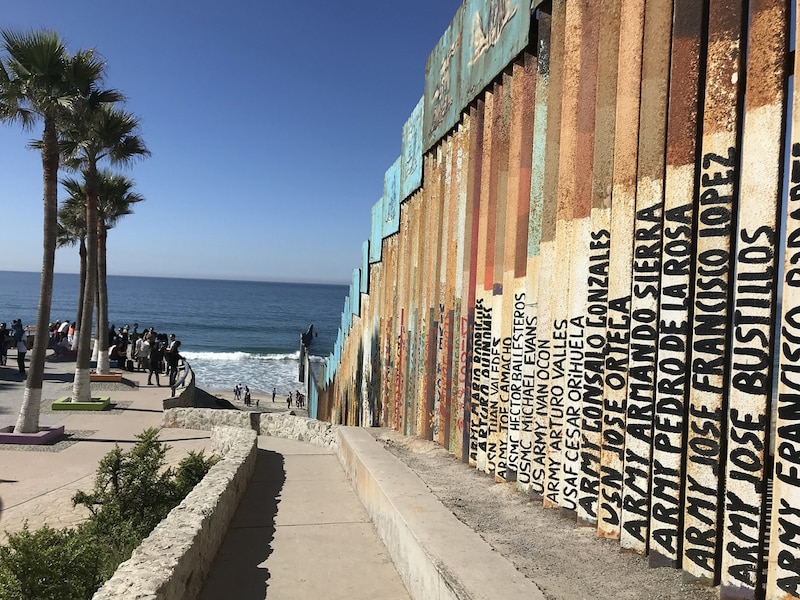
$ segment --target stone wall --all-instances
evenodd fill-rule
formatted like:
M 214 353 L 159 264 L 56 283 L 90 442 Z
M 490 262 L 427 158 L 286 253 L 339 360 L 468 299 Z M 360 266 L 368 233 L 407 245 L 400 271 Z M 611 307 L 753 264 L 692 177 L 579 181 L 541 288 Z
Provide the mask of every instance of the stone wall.
M 214 426 L 221 425 L 253 429 L 262 435 L 292 439 L 335 450 L 337 449 L 336 425 L 303 417 L 299 417 L 289 413 L 262 413 L 231 410 L 188 408 L 172 408 L 164 411 L 162 426 L 189 429 L 209 430 Z
M 327 422 L 297 416 L 286 413 L 261 413 L 259 431 L 261 435 L 293 439 L 320 447 L 329 448 L 335 451 L 338 447 L 337 434 L 338 427 Z
M 254 469 L 257 454 L 256 433 L 250 429 L 246 427 L 210 427 L 213 452 L 223 457 L 183 501 L 153 531 L 133 553 L 130 559 L 122 564 L 111 579 L 93 596 L 93 600 L 109 600 L 123 598 L 135 598 L 143 600 L 189 600 L 198 596 L 218 550 L 224 539 L 230 522 L 248 485 Z
M 224 410 L 200 408 L 191 408 L 179 407 L 165 409 L 162 418 L 162 427 L 204 430 L 210 430 L 215 426 L 226 426 L 258 430 L 258 413 L 253 413 L 235 410 Z

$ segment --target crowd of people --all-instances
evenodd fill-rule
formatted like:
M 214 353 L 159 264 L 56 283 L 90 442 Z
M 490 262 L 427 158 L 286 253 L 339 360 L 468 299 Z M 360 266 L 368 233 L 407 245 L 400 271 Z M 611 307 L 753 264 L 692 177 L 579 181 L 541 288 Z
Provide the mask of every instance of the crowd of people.
M 248 385 L 236 384 L 233 390 L 234 401 L 241 402 L 246 406 L 252 406 L 252 402 L 253 398 Z M 296 408 L 305 408 L 305 395 L 298 390 L 294 394 L 294 400 Z M 291 408 L 293 400 L 293 394 L 289 392 L 286 400 L 287 404 L 287 409 Z M 277 388 L 273 388 L 272 395 L 272 402 L 276 402 Z M 255 405 L 259 407 L 260 399 L 255 397 Z
M 0 365 L 7 365 L 8 355 L 8 350 L 11 346 L 16 349 L 16 354 L 18 373 L 23 375 L 26 373 L 25 364 L 26 355 L 28 350 L 25 329 L 22 324 L 21 319 L 13 319 L 10 330 L 5 322 L 0 323 Z
M 155 385 L 160 386 L 160 375 L 166 375 L 171 388 L 175 385 L 183 360 L 180 350 L 181 343 L 174 334 L 159 333 L 152 327 L 139 331 L 139 324 L 135 322 L 132 328 L 126 325 L 118 330 L 112 323 L 108 330 L 107 347 L 110 361 L 116 361 L 119 368 L 148 373 L 148 385 L 153 385 L 152 380 L 155 379 Z M 6 365 L 8 360 L 8 349 L 15 349 L 19 374 L 25 374 L 25 362 L 28 349 L 26 332 L 20 319 L 14 319 L 10 328 L 4 322 L 0 324 L 0 365 Z M 52 349 L 54 357 L 75 356 L 75 321 L 59 320 L 49 325 L 48 349 Z
M 134 323 L 133 328 L 126 325 L 118 331 L 113 323 L 109 328 L 108 336 L 109 360 L 116 360 L 119 366 L 130 371 L 147 372 L 148 376 L 147 385 L 152 385 L 155 378 L 155 385 L 160 386 L 160 375 L 166 375 L 168 379 L 168 385 L 173 388 L 177 380 L 180 366 L 184 360 L 180 352 L 181 341 L 177 339 L 175 334 L 157 333 L 153 327 L 147 328 L 140 333 L 138 323 Z
M 116 361 L 118 368 L 148 373 L 147 385 L 152 385 L 161 386 L 160 375 L 166 375 L 169 387 L 174 387 L 177 381 L 179 372 L 184 359 L 180 352 L 181 341 L 177 339 L 175 334 L 157 333 L 153 327 L 146 328 L 140 331 L 138 323 L 134 323 L 132 327 L 126 325 L 117 330 L 114 324 L 110 324 L 108 330 L 107 347 L 110 361 Z M 10 328 L 4 322 L 0 324 L 0 365 L 6 365 L 8 360 L 8 350 L 13 347 L 16 351 L 17 366 L 20 374 L 25 374 L 25 362 L 28 349 L 25 329 L 20 319 L 14 319 Z M 53 356 L 63 356 L 75 353 L 75 335 L 76 323 L 65 319 L 50 324 L 48 348 L 53 349 Z M 251 407 L 255 399 L 255 406 L 259 406 L 260 399 L 252 395 L 248 385 L 237 384 L 234 388 L 234 400 Z M 298 390 L 293 393 L 289 392 L 286 399 L 287 409 L 291 409 L 293 403 L 298 408 L 305 408 L 305 395 Z M 272 389 L 272 403 L 276 402 L 277 388 Z

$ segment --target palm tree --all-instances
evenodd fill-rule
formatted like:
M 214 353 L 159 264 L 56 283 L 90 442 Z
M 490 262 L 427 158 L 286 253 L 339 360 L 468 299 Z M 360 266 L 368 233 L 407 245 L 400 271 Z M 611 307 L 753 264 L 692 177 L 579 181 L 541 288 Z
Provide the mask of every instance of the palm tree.
M 98 170 L 98 245 L 97 268 L 98 274 L 97 285 L 99 293 L 95 297 L 105 299 L 97 302 L 98 318 L 99 323 L 108 322 L 108 304 L 106 280 L 106 242 L 109 230 L 116 226 L 120 219 L 133 212 L 131 206 L 145 199 L 133 190 L 134 182 L 122 174 L 113 174 L 109 169 Z M 86 257 L 86 186 L 76 178 L 62 178 L 61 185 L 70 194 L 62 204 L 59 215 L 65 230 L 63 237 L 64 243 L 59 245 L 73 245 L 80 242 L 81 265 L 81 296 L 85 285 Z
M 99 306 L 107 305 L 104 276 L 98 288 L 98 247 L 100 240 L 100 224 L 98 204 L 99 190 L 98 164 L 103 160 L 116 165 L 128 165 L 137 159 L 150 154 L 138 134 L 139 119 L 130 113 L 106 104 L 95 105 L 86 102 L 74 113 L 76 117 L 65 129 L 60 145 L 65 166 L 83 172 L 86 197 L 86 218 L 88 237 L 87 279 L 84 294 L 80 333 L 72 398 L 77 401 L 90 401 L 90 374 L 89 367 L 92 312 L 95 290 L 100 291 Z M 108 373 L 107 320 L 100 320 L 96 335 L 98 346 L 98 373 Z
M 132 191 L 135 182 L 121 174 L 113 174 L 108 170 L 103 170 L 98 173 L 98 185 L 99 195 L 98 210 L 99 214 L 98 225 L 98 330 L 106 331 L 102 324 L 108 324 L 107 261 L 107 242 L 108 230 L 116 226 L 120 219 L 133 212 L 132 205 L 144 200 L 143 196 Z M 109 363 L 107 350 L 103 355 L 98 354 L 98 372 L 107 372 Z M 106 371 L 101 370 L 101 363 L 100 356 L 104 356 L 102 364 Z M 106 344 L 102 344 L 97 348 L 103 348 Z M 103 340 L 106 338 L 97 338 Z
M 34 433 L 38 430 L 45 357 L 48 340 L 47 332 L 51 309 L 57 228 L 57 181 L 59 166 L 59 125 L 70 111 L 76 99 L 88 89 L 96 91 L 95 85 L 101 78 L 104 66 L 91 51 L 82 51 L 73 56 L 69 55 L 58 34 L 52 31 L 34 31 L 22 34 L 6 30 L 0 32 L 5 59 L 0 61 L 0 120 L 19 123 L 27 129 L 40 122 L 44 125 L 42 137 L 33 147 L 41 151 L 43 174 L 43 247 L 42 270 L 35 336 L 23 400 L 14 433 Z
M 57 242 L 57 248 L 78 245 L 80 262 L 79 273 L 79 296 L 76 311 L 74 339 L 78 337 L 81 326 L 81 312 L 83 304 L 83 297 L 87 273 L 87 235 L 86 226 L 85 191 L 82 185 L 76 179 L 66 178 L 61 180 L 61 184 L 69 194 L 67 198 L 62 203 L 58 213 L 59 223 L 59 230 Z

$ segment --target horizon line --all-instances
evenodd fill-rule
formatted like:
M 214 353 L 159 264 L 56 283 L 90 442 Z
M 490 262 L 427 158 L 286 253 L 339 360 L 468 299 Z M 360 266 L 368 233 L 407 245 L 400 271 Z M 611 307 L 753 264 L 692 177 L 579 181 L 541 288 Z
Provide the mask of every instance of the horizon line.
M 274 283 L 285 284 L 308 285 L 322 285 L 348 287 L 351 282 L 340 283 L 317 281 L 307 281 L 280 279 L 271 280 L 263 279 L 249 279 L 218 277 L 183 276 L 157 275 L 143 275 L 121 274 L 112 274 L 110 273 L 106 276 L 115 277 L 150 278 L 175 279 L 207 281 L 223 281 L 247 283 Z M 22 270 L 0 269 L 0 273 L 20 273 L 39 274 L 39 272 L 33 271 Z M 71 272 L 54 272 L 54 275 L 79 275 L 79 273 Z

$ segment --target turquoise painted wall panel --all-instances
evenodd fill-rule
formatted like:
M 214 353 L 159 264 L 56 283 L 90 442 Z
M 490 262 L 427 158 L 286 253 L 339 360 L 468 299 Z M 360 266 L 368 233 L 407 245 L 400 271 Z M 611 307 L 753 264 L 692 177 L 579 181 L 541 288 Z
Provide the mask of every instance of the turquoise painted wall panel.
M 462 5 L 458 10 L 452 22 L 430 55 L 426 66 L 423 119 L 423 143 L 425 152 L 438 141 L 456 123 L 460 112 L 459 81 L 462 39 L 462 18 L 464 6 Z
M 423 116 L 423 134 L 424 151 L 428 150 L 458 122 L 462 110 L 527 46 L 531 21 L 530 0 L 465 0 L 448 28 L 430 55 L 426 67 L 426 77 Z
M 361 277 L 360 291 L 363 293 L 369 293 L 369 246 L 370 248 L 369 240 L 365 240 L 362 245 L 362 254 Z
M 466 0 L 463 27 L 463 39 L 460 82 L 462 87 L 459 107 L 459 111 L 473 100 L 528 44 L 528 37 L 531 21 L 530 0 Z
M 423 163 L 423 122 L 424 96 L 419 101 L 403 127 L 402 138 L 401 188 L 399 200 L 403 201 L 413 194 L 422 185 Z
M 369 255 L 370 264 L 381 260 L 381 253 L 383 234 L 383 200 L 382 198 L 372 207 L 371 220 L 371 229 Z
M 350 296 L 352 299 L 352 314 L 355 315 L 360 316 L 361 304 L 361 269 L 357 268 L 353 270 L 352 281 L 350 291 Z
M 399 231 L 400 213 L 401 158 L 399 157 L 386 172 L 384 182 L 384 194 L 382 199 L 384 212 L 383 219 L 383 238 L 393 235 Z

